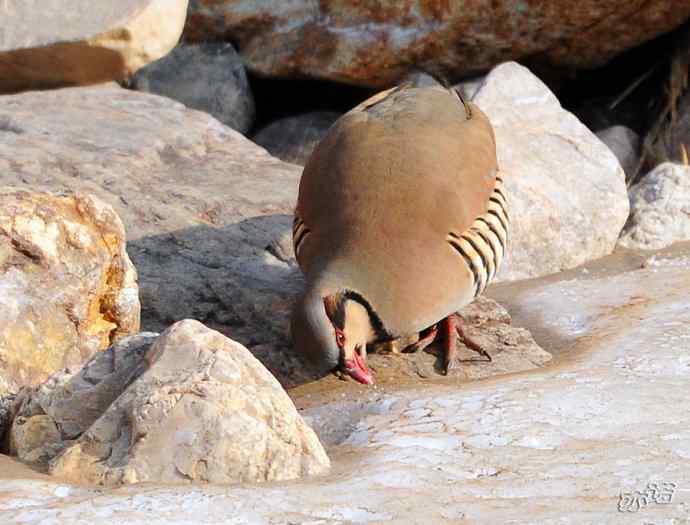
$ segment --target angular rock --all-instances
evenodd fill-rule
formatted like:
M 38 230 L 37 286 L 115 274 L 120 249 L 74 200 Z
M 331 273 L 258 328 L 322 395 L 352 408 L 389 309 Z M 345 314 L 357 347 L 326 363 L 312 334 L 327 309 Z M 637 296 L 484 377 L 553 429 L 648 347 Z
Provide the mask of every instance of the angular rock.
M 145 356 L 149 369 L 130 385 L 76 443 L 64 451 L 52 464 L 51 473 L 62 478 L 106 485 L 152 481 L 170 483 L 191 481 L 220 483 L 283 480 L 323 473 L 329 468 L 329 460 L 314 432 L 307 426 L 278 382 L 244 347 L 195 321 L 187 320 L 176 323 L 160 336 Z
M 121 221 L 111 206 L 90 195 L 58 196 L 0 187 L 0 381 L 10 390 L 40 382 L 61 368 L 79 365 L 95 353 L 106 348 L 114 341 L 139 329 L 140 308 L 136 272 L 125 250 L 125 232 Z M 15 172 L 5 174 L 6 180 L 20 175 Z
M 0 32 L 0 94 L 32 89 L 43 89 L 71 85 L 82 85 L 124 79 L 146 64 L 163 56 L 172 49 L 180 37 L 186 16 L 187 0 L 125 0 L 95 3 L 89 0 L 43 0 L 39 2 L 23 0 L 7 0 L 0 5 L 0 17 L 3 26 Z
M 627 180 L 631 178 L 637 169 L 640 158 L 640 138 L 638 134 L 626 126 L 616 125 L 597 132 L 596 135 L 614 154 L 619 161 L 624 171 Z
M 663 163 L 642 178 L 640 182 L 630 189 L 631 214 L 619 240 L 619 246 L 632 249 L 660 249 L 679 241 L 690 240 L 690 167 L 671 163 Z
M 199 41 L 230 38 L 237 44 L 250 69 L 264 75 L 285 76 L 309 76 L 375 87 L 388 86 L 404 78 L 408 72 L 418 69 L 443 72 L 452 78 L 488 69 L 501 61 L 531 58 L 537 64 L 573 68 L 599 67 L 619 53 L 679 26 L 690 16 L 690 3 L 670 0 L 656 0 L 642 3 L 625 0 L 585 0 L 575 3 L 564 0 L 546 2 L 535 0 L 498 0 L 478 4 L 467 0 L 431 2 L 425 0 L 372 2 L 345 2 L 338 0 L 308 0 L 247 2 L 236 0 L 191 0 L 185 32 L 186 38 Z
M 39 386 L 22 390 L 14 403 L 14 426 L 19 418 L 26 419 L 39 416 L 48 416 L 58 429 L 62 442 L 79 438 L 107 409 L 114 400 L 136 379 L 145 371 L 144 355 L 159 336 L 155 333 L 145 332 L 139 334 L 123 338 L 106 350 L 95 355 L 77 372 L 66 370 L 57 372 Z
M 171 53 L 139 70 L 128 82 L 130 88 L 169 97 L 182 103 L 191 108 L 200 110 L 208 113 L 230 127 L 242 133 L 248 132 L 253 123 L 255 112 L 254 101 L 242 60 L 230 43 L 203 43 L 201 44 L 179 44 Z
M 473 100 L 488 116 L 495 130 L 499 167 L 505 174 L 511 220 L 508 260 L 499 275 L 502 280 L 520 279 L 554 273 L 609 254 L 613 249 L 628 215 L 629 207 L 623 170 L 613 153 L 572 114 L 563 109 L 554 94 L 525 67 L 515 63 L 505 63 L 492 70 L 476 93 Z
M 340 113 L 325 112 L 314 112 L 282 118 L 269 124 L 257 132 L 253 138 L 254 142 L 264 147 L 273 155 L 286 162 L 294 163 L 303 166 L 317 144 L 323 138 L 330 127 L 339 117 Z

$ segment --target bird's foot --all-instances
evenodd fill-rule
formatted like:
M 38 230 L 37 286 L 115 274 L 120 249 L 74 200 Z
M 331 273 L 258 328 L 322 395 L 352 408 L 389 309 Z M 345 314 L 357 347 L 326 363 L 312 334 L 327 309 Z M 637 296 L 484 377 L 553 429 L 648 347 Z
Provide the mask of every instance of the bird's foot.
M 461 361 L 457 355 L 457 340 L 458 338 L 470 349 L 478 353 L 487 359 L 487 362 L 491 362 L 492 358 L 476 341 L 467 335 L 465 328 L 465 322 L 459 314 L 455 313 L 445 318 L 442 322 L 443 331 L 445 336 L 445 344 L 444 371 L 446 375 L 461 367 Z

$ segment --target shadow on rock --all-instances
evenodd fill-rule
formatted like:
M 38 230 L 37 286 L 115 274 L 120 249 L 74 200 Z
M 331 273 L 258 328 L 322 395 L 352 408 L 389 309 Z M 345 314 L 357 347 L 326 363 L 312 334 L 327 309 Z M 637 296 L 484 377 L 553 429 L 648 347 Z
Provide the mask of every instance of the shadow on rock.
M 213 226 L 214 216 L 208 216 L 209 224 L 179 230 L 166 234 L 144 237 L 129 242 L 128 251 L 138 271 L 142 306 L 142 324 L 145 330 L 162 331 L 175 321 L 190 318 L 198 320 L 246 346 L 279 380 L 286 388 L 314 379 L 291 349 L 289 337 L 289 318 L 293 301 L 301 293 L 304 281 L 293 255 L 291 240 L 292 215 L 274 214 L 244 219 L 236 223 L 218 227 Z

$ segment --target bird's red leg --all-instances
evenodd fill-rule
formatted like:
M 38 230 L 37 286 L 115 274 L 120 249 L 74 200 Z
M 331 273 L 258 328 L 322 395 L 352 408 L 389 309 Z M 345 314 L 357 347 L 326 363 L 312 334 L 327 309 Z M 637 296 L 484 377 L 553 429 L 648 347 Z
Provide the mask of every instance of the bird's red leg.
M 457 339 L 459 332 L 457 329 L 457 320 L 458 316 L 456 314 L 452 314 L 442 320 L 443 330 L 445 334 L 444 343 L 445 354 L 444 355 L 444 371 L 446 375 L 453 369 L 459 367 L 459 362 L 457 358 Z
M 455 327 L 457 334 L 465 345 L 470 349 L 478 353 L 484 357 L 486 357 L 488 362 L 493 361 L 490 355 L 487 351 L 483 349 L 481 345 L 467 335 L 464 324 L 465 322 L 461 316 L 457 314 L 450 316 L 455 318 Z
M 460 366 L 460 362 L 457 358 L 457 337 L 470 349 L 485 357 L 490 363 L 493 359 L 478 343 L 467 335 L 464 324 L 466 323 L 459 314 L 452 314 L 443 320 L 443 324 L 445 333 L 445 370 L 446 374 L 450 371 Z
M 426 334 L 417 342 L 405 348 L 404 352 L 414 352 L 422 350 L 442 336 L 444 341 L 444 370 L 446 374 L 450 371 L 459 367 L 461 363 L 457 356 L 457 337 L 470 349 L 478 353 L 491 362 L 492 358 L 477 342 L 467 335 L 465 328 L 465 323 L 461 316 L 457 314 L 452 314 L 445 318 L 437 325 L 432 326 Z
M 437 325 L 433 325 L 433 326 L 429 328 L 427 334 L 422 337 L 416 342 L 406 347 L 403 351 L 403 353 L 412 353 L 424 350 L 427 347 L 436 340 L 438 336 L 438 332 Z

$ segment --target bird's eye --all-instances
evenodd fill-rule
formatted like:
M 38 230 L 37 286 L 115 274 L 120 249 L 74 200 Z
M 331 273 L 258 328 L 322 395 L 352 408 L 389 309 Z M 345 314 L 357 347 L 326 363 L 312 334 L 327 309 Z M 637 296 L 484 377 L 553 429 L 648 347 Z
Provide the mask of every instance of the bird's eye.
M 338 345 L 338 346 L 342 347 L 344 345 L 345 341 L 345 336 L 343 332 L 339 330 L 336 330 L 336 341 Z

